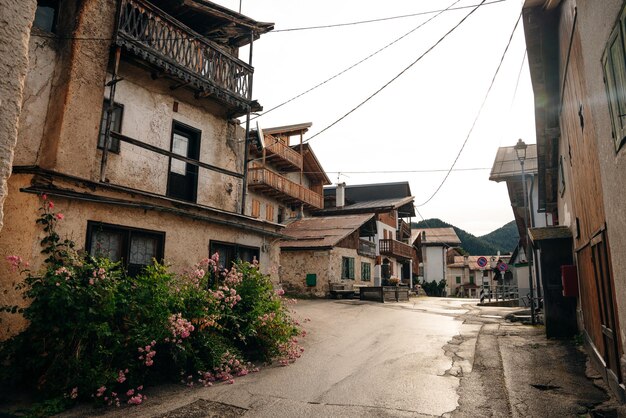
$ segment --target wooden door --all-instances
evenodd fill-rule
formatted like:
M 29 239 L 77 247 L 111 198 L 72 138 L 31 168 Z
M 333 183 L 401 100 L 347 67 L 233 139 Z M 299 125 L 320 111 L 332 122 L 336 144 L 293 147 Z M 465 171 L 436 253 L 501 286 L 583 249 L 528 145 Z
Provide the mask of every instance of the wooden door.
M 606 364 L 607 373 L 612 374 L 611 378 L 618 383 L 622 382 L 619 359 L 620 359 L 619 338 L 614 299 L 614 292 L 607 250 L 607 244 L 604 230 L 592 238 L 591 243 L 593 267 L 599 302 L 602 334 L 604 344 L 603 357 Z

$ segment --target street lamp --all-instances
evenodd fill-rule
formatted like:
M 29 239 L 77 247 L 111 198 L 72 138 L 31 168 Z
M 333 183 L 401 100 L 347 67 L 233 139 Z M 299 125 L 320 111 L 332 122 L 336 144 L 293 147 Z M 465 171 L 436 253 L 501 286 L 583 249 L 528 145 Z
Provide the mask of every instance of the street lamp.
M 526 258 L 527 258 L 530 293 L 531 322 L 534 326 L 536 323 L 534 303 L 534 287 L 531 266 L 531 253 L 529 233 L 528 229 L 530 228 L 529 219 L 527 199 L 528 200 L 526 185 L 526 179 L 524 165 L 526 157 L 527 146 L 522 139 L 519 139 L 517 143 L 514 147 L 516 154 L 521 166 L 524 206 L 524 223 L 527 230 L 526 235 Z

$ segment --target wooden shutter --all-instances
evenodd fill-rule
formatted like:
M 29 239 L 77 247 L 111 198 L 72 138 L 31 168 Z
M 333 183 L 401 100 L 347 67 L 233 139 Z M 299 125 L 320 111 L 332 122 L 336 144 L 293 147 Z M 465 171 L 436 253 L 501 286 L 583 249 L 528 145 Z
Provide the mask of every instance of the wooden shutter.
M 266 220 L 269 221 L 273 221 L 274 219 L 274 206 L 268 203 L 267 205 L 266 203 Z
M 612 124 L 613 138 L 617 150 L 626 136 L 626 65 L 624 53 L 624 39 L 621 26 L 624 22 L 623 18 L 621 24 L 614 29 L 609 38 L 608 44 L 602 59 L 607 94 L 609 101 L 609 107 Z
M 253 217 L 257 217 L 257 219 L 260 215 L 260 203 L 258 200 L 254 199 L 252 199 L 252 207 L 251 216 Z

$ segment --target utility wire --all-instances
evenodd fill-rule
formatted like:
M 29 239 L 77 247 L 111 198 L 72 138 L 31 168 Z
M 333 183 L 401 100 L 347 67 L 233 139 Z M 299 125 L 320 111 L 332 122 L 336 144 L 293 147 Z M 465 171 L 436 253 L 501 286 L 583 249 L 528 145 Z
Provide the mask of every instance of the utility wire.
M 320 171 L 303 171 L 302 174 L 319 174 L 323 173 L 330 174 L 339 174 L 337 173 L 346 174 L 392 174 L 415 173 L 427 173 L 442 172 L 446 172 L 449 170 L 447 169 L 435 169 L 413 170 L 382 170 L 360 171 L 326 171 L 328 170 Z M 491 168 L 483 167 L 478 167 L 474 168 L 457 168 L 452 171 L 476 171 L 491 170 Z M 282 171 L 281 172 L 287 173 L 290 171 Z
M 359 21 L 345 23 L 311 26 L 306 27 L 290 28 L 274 30 L 268 33 L 276 33 L 307 30 L 318 29 L 322 29 L 348 26 L 371 23 L 405 18 L 441 12 L 447 11 L 458 10 L 474 7 L 477 5 L 465 5 L 467 6 L 462 6 L 437 10 L 427 11 L 409 14 L 388 17 L 382 18 Z M 485 2 L 484 5 L 496 4 L 507 0 L 493 0 L 495 1 Z
M 434 16 L 412 29 L 408 32 L 381 48 L 364 58 L 340 72 L 297 95 L 273 107 L 262 113 L 251 118 L 253 120 L 281 107 L 316 89 L 321 86 L 329 82 L 345 73 L 378 54 L 401 40 L 422 27 L 446 11 L 450 9 L 461 0 L 457 0 L 447 8 L 440 11 Z
M 308 142 L 326 131 L 344 119 L 363 105 L 369 101 L 401 76 L 412 67 L 437 46 L 451 33 L 455 30 L 481 6 L 487 0 L 482 0 L 482 2 L 476 6 L 451 29 L 445 34 L 433 45 L 429 48 L 415 60 L 389 81 L 360 103 L 345 114 L 321 130 L 304 141 L 302 142 L 304 143 Z
M 437 194 L 439 192 L 451 173 L 455 166 L 471 135 L 475 127 L 485 105 L 496 79 L 512 40 L 522 15 L 521 13 L 520 13 L 512 31 L 505 49 L 502 55 L 485 96 L 474 120 L 463 143 L 452 164 L 449 170 L 442 181 L 434 192 L 428 199 L 415 207 L 422 207 L 431 201 Z

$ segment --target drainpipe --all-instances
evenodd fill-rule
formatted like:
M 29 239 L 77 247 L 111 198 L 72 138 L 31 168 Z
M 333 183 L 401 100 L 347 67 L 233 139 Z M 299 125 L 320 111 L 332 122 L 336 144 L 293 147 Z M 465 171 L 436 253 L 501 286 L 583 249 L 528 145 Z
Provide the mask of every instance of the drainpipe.
M 249 104 L 247 108 L 244 147 L 244 162 L 242 184 L 241 215 L 245 215 L 246 199 L 249 156 L 249 148 L 250 118 L 251 108 Z M 250 34 L 249 65 L 252 66 L 252 65 L 254 34 L 254 30 Z M 253 73 L 250 72 L 248 86 L 248 100 L 252 100 Z

